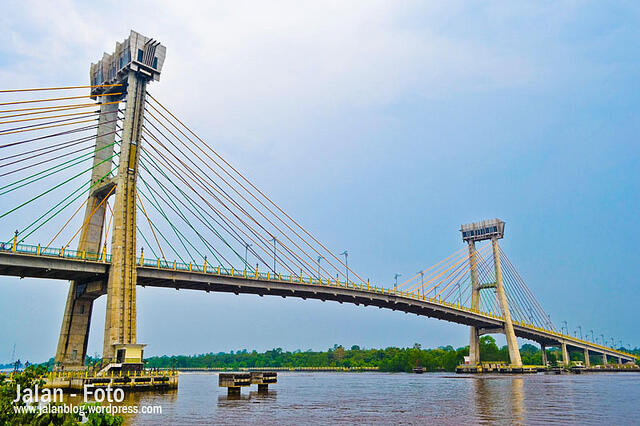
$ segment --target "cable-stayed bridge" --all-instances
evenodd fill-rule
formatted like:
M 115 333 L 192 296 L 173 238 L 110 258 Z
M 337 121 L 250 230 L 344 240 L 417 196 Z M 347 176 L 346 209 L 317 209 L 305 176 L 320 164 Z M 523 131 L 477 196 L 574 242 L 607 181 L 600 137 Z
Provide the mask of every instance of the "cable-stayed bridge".
M 4 234 L 0 243 L 0 275 L 67 280 L 71 282 L 55 360 L 70 368 L 84 364 L 94 299 L 107 295 L 103 358 L 108 361 L 131 362 L 142 357 L 142 345 L 137 343 L 136 285 L 326 300 L 385 308 L 449 321 L 470 326 L 470 361 L 480 363 L 478 340 L 483 333 L 505 333 L 512 366 L 522 366 L 516 337 L 533 340 L 545 347 L 560 346 L 565 364 L 569 362 L 569 351 L 578 350 L 602 356 L 604 364 L 611 356 L 619 362 L 636 360 L 613 342 L 558 332 L 497 241 L 504 236 L 504 222 L 496 219 L 462 226 L 461 233 L 466 246 L 408 280 L 390 288 L 368 281 L 347 265 L 348 253 L 337 255 L 256 186 L 171 110 L 146 90 L 148 82 L 159 79 L 165 56 L 165 46 L 132 31 L 127 39 L 90 68 L 90 86 L 0 90 L 0 229 Z

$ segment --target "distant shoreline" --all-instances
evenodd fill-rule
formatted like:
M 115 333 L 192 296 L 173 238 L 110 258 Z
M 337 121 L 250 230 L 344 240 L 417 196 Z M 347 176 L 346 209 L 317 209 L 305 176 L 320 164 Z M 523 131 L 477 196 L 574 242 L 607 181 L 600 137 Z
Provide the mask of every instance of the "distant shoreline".
M 176 368 L 175 370 L 182 372 L 216 372 L 239 371 L 267 371 L 265 370 L 284 372 L 288 371 L 299 372 L 380 372 L 379 367 L 263 367 L 241 368 L 226 368 L 222 367 L 218 368 L 217 367 L 191 368 L 188 367 L 184 368 Z M 171 370 L 171 368 L 161 368 L 161 370 Z

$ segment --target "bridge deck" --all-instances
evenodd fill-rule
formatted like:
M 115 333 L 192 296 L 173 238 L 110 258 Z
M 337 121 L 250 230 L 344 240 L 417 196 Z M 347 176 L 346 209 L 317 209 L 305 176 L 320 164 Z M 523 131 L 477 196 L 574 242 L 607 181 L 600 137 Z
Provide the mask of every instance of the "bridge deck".
M 183 264 L 175 262 L 162 265 L 158 260 L 140 259 L 138 269 L 138 285 L 144 286 L 205 291 L 253 294 L 335 301 L 345 303 L 383 308 L 430 317 L 480 328 L 489 331 L 503 327 L 504 318 L 437 299 L 370 285 L 321 280 L 312 277 L 272 275 L 268 273 L 249 274 L 245 271 L 200 265 Z M 108 256 L 89 258 L 86 254 L 68 251 L 43 253 L 38 247 L 20 245 L 14 250 L 0 249 L 0 275 L 67 280 L 86 282 L 105 281 L 110 265 Z M 629 360 L 635 360 L 637 356 L 529 324 L 514 322 L 515 333 L 519 337 L 535 341 L 552 347 L 563 342 L 570 346 Z

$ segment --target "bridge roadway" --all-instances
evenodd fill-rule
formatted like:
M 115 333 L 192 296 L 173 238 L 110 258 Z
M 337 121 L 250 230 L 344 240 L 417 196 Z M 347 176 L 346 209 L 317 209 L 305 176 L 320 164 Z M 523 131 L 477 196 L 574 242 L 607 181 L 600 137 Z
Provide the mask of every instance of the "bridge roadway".
M 479 311 L 473 311 L 466 307 L 440 300 L 365 284 L 344 283 L 297 276 L 274 276 L 268 273 L 248 274 L 244 271 L 201 265 L 184 264 L 175 262 L 162 266 L 158 260 L 145 259 L 139 262 L 137 284 L 142 286 L 197 290 L 211 292 L 241 293 L 310 299 L 327 300 L 381 308 L 435 318 L 460 324 L 479 327 L 481 334 L 502 332 L 504 321 L 502 317 Z M 22 277 L 67 280 L 73 280 L 87 284 L 84 291 L 105 294 L 107 275 L 110 266 L 108 255 L 100 260 L 88 259 L 86 255 L 69 250 L 63 252 L 58 250 L 45 252 L 33 246 L 18 245 L 16 249 L 0 249 L 0 275 Z M 516 336 L 537 342 L 547 347 L 561 346 L 563 342 L 569 347 L 601 354 L 627 361 L 634 361 L 637 357 L 631 354 L 525 323 L 513 322 Z

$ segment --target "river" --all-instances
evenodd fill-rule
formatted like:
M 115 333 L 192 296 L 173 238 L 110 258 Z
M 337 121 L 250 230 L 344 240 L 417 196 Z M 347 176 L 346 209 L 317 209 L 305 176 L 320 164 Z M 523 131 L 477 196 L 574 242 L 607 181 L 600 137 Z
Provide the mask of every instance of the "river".
M 310 373 L 287 372 L 278 374 L 278 384 L 271 386 L 267 395 L 258 394 L 255 386 L 243 389 L 240 399 L 227 399 L 226 389 L 218 387 L 217 373 L 184 373 L 180 374 L 179 389 L 163 393 L 138 392 L 127 395 L 124 404 L 143 406 L 158 405 L 162 406 L 162 414 L 139 414 L 126 416 L 126 424 L 143 425 L 172 424 L 314 424 L 324 423 L 397 424 L 550 424 L 640 424 L 640 373 L 603 373 L 555 375 L 544 374 L 526 375 L 495 375 L 471 376 L 442 373 L 423 374 L 387 373 Z

